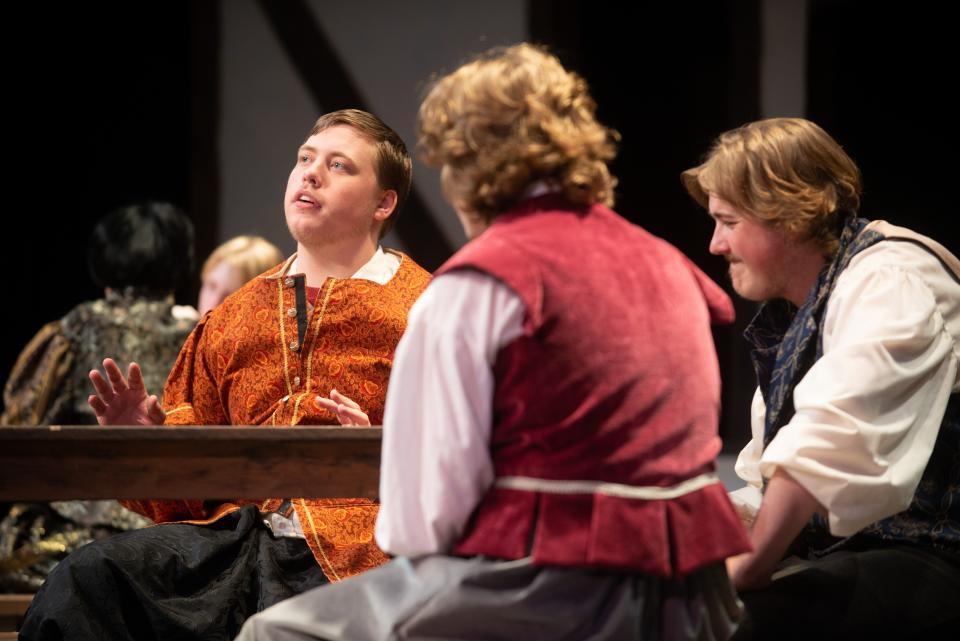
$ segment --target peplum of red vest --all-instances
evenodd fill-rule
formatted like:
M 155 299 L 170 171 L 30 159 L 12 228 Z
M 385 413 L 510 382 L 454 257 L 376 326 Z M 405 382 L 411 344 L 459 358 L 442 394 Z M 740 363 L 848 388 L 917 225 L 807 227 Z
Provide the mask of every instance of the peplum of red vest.
M 717 433 L 721 382 L 709 324 L 733 320 L 733 307 L 727 295 L 677 249 L 600 205 L 576 208 L 557 195 L 529 200 L 495 220 L 487 231 L 459 251 L 436 273 L 469 268 L 487 273 L 506 283 L 525 304 L 524 334 L 499 352 L 494 366 L 495 386 L 491 451 L 497 479 L 475 511 L 454 553 L 516 559 L 531 556 L 536 564 L 609 568 L 665 576 L 682 575 L 750 549 L 748 538 L 713 469 L 721 444 Z

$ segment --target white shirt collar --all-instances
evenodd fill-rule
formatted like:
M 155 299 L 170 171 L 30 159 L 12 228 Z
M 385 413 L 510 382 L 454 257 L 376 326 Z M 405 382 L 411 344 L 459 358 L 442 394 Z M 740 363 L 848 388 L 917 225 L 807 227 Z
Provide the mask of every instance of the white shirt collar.
M 353 274 L 352 278 L 357 279 L 364 279 L 372 281 L 382 285 L 386 284 L 392 278 L 399 268 L 401 260 L 400 256 L 393 252 L 385 252 L 381 246 L 378 246 L 377 250 L 368 262 L 361 267 Z
M 398 270 L 401 262 L 401 256 L 392 250 L 384 251 L 381 245 L 377 249 L 372 257 L 351 276 L 352 279 L 362 279 L 369 280 L 378 284 L 384 285 L 391 280 Z M 275 276 L 283 274 L 299 274 L 298 256 L 294 255 L 286 269 L 279 270 Z

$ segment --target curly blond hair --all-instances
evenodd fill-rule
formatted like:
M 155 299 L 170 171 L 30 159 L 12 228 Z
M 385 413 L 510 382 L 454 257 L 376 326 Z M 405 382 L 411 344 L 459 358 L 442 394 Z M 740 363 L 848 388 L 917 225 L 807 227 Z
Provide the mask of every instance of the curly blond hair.
M 504 48 L 493 49 L 435 82 L 418 111 L 419 147 L 425 163 L 442 168 L 442 182 L 446 198 L 458 208 L 489 220 L 518 200 L 531 184 L 541 179 L 554 182 L 569 200 L 578 204 L 603 203 L 612 206 L 616 181 L 606 166 L 615 155 L 618 133 L 599 124 L 595 117 L 596 106 L 582 77 L 563 68 L 557 58 L 540 48 L 526 43 Z
M 746 214 L 779 227 L 801 240 L 815 242 L 826 256 L 833 254 L 837 247 L 841 219 L 856 213 L 859 208 L 861 191 L 860 172 L 853 161 L 833 138 L 813 122 L 798 118 L 774 118 L 750 123 L 720 135 L 703 163 L 682 173 L 681 178 L 686 189 L 699 204 L 706 207 L 711 193 L 732 204 Z

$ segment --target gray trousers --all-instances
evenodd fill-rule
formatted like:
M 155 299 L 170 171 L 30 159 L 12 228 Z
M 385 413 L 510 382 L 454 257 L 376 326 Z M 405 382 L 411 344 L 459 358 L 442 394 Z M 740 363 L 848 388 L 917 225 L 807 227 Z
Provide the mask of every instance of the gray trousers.
M 269 608 L 246 622 L 238 640 L 286 641 L 316 639 L 345 641 L 430 640 L 545 640 L 568 641 L 635 640 L 681 640 L 726 641 L 735 629 L 742 608 L 721 564 L 702 569 L 686 577 L 671 579 L 590 569 L 534 566 L 530 559 L 499 561 L 481 558 L 465 559 L 438 555 L 415 559 L 399 558 L 382 567 L 351 579 L 310 591 Z

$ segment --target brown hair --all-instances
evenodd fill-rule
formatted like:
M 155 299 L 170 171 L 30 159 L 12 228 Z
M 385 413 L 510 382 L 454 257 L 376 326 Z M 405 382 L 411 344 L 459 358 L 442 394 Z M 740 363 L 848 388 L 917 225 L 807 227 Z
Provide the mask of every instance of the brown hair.
M 377 160 L 376 171 L 379 185 L 382 189 L 395 191 L 397 195 L 397 202 L 393 212 L 382 224 L 379 234 L 381 238 L 392 228 L 410 192 L 412 179 L 412 161 L 405 144 L 398 134 L 375 116 L 367 112 L 355 109 L 345 109 L 325 114 L 318 119 L 308 135 L 310 137 L 334 126 L 341 125 L 348 126 L 373 142 L 376 148 Z
M 782 228 L 799 238 L 817 243 L 826 256 L 836 251 L 841 218 L 855 214 L 859 207 L 861 189 L 860 174 L 856 165 L 837 142 L 813 122 L 798 118 L 774 118 L 750 123 L 722 134 L 718 137 L 703 163 L 682 173 L 681 179 L 688 192 L 700 204 L 706 208 L 711 192 L 749 215 Z
M 419 147 L 426 163 L 443 168 L 442 179 L 445 195 L 458 208 L 489 220 L 516 201 L 530 184 L 539 180 L 553 180 L 569 200 L 580 204 L 601 203 L 613 205 L 615 180 L 605 164 L 615 156 L 618 133 L 599 124 L 595 118 L 596 105 L 583 78 L 565 69 L 556 57 L 529 43 L 494 49 L 435 82 L 419 110 Z

